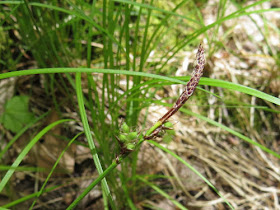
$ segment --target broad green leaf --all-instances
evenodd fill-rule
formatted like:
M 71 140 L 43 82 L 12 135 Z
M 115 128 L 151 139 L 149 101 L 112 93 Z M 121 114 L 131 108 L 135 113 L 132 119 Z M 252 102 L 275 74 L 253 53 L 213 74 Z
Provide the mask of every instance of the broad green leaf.
M 28 96 L 15 96 L 6 103 L 4 112 L 2 116 L 1 117 L 1 121 L 6 129 L 7 129 L 13 132 L 16 132 L 23 128 L 23 126 L 34 120 L 34 116 L 33 113 L 29 112 L 28 107 L 28 103 L 29 99 Z

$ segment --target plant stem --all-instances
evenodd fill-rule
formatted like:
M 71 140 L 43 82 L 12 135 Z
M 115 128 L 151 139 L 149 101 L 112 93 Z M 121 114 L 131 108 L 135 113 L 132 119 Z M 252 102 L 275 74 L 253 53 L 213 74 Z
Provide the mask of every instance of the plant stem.
M 73 201 L 67 209 L 68 210 L 74 209 L 75 206 L 90 192 L 98 183 L 102 181 L 104 177 L 108 175 L 118 164 L 115 159 L 110 166 L 101 174 L 100 174 L 98 178 L 93 181 L 81 194 L 82 195 L 79 195 L 77 199 Z M 121 161 L 123 158 L 120 157 Z

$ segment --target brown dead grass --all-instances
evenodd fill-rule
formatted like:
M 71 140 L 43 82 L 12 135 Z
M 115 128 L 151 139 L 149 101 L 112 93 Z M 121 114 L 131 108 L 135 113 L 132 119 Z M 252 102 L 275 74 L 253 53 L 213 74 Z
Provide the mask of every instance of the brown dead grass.
M 236 209 L 280 209 L 279 199 L 280 189 L 280 164 L 279 159 L 266 153 L 257 147 L 249 145 L 238 138 L 217 127 L 208 124 L 198 119 L 178 113 L 171 118 L 175 125 L 176 136 L 171 144 L 164 145 L 187 161 L 201 173 L 208 178 L 221 193 Z M 270 30 L 270 34 L 264 37 L 248 16 L 244 16 L 224 23 L 220 28 L 218 34 L 219 40 L 225 47 L 218 50 L 206 61 L 210 77 L 246 85 L 279 97 L 279 66 L 277 66 L 273 57 L 268 55 L 268 49 L 264 39 L 268 39 L 271 50 L 275 52 L 279 51 L 280 44 L 277 32 Z M 240 107 L 234 108 L 239 113 L 239 117 L 231 113 L 237 113 L 213 96 L 209 95 L 206 104 L 211 105 L 208 109 L 192 99 L 188 108 L 197 113 L 201 113 L 216 121 L 220 122 L 277 152 L 280 152 L 279 145 L 280 141 L 279 136 L 279 114 L 275 114 L 273 118 L 267 119 L 264 111 L 252 108 L 246 110 Z M 156 164 L 150 167 L 154 170 L 161 170 L 165 175 L 175 177 L 169 180 L 173 187 L 174 197 L 180 195 L 181 201 L 190 208 L 209 209 L 225 209 L 221 199 L 212 191 L 210 187 L 185 166 L 175 159 L 165 154 L 161 150 L 155 149 L 145 156 L 156 158 Z M 263 103 L 254 97 L 245 96 L 239 92 L 231 94 L 221 89 L 210 87 L 205 87 L 209 91 L 217 93 L 225 99 L 256 105 Z M 204 18 L 207 24 L 215 20 L 215 12 L 208 12 L 217 10 L 215 1 L 210 1 L 204 11 Z M 164 108 L 155 105 L 150 108 L 149 119 L 151 124 L 159 118 Z M 275 25 L 279 23 L 279 14 L 272 12 L 262 14 L 269 22 Z M 262 30 L 264 26 L 263 19 L 258 15 L 251 15 Z M 178 96 L 178 91 L 173 88 L 168 88 L 169 96 Z M 265 124 L 262 129 L 256 130 L 259 124 L 255 116 Z M 178 75 L 187 74 L 181 70 L 187 66 L 178 67 Z M 150 171 L 150 169 L 145 169 L 147 165 L 144 160 L 140 169 Z M 265 8 L 271 8 L 271 2 L 263 4 Z M 233 12 L 233 6 L 229 6 L 227 13 Z M 207 53 L 207 39 L 204 44 Z M 267 103 L 271 107 L 276 108 L 273 104 Z M 162 206 L 159 200 L 156 205 Z M 183 65 L 189 62 L 184 60 Z M 227 37 L 222 36 L 227 33 Z M 209 33 L 210 37 L 214 34 Z

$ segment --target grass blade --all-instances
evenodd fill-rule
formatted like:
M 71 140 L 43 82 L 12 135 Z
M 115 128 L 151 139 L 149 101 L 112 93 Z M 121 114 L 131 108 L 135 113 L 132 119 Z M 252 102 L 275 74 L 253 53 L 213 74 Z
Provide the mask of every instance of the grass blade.
M 0 192 L 2 192 L 2 191 L 9 180 L 13 174 L 15 170 L 14 168 L 16 168 L 21 162 L 34 145 L 36 144 L 41 137 L 54 127 L 62 123 L 72 121 L 71 119 L 64 119 L 55 122 L 51 124 L 46 127 L 35 136 L 28 144 L 19 155 L 12 165 L 11 168 L 6 174 L 3 178 L 0 184 Z
M 143 178 L 139 176 L 137 176 L 137 180 L 138 179 L 144 183 L 152 188 L 164 197 L 171 201 L 174 205 L 180 209 L 187 210 L 187 208 L 186 208 L 181 204 L 170 196 L 165 192 L 155 185 Z
M 40 74 L 57 73 L 83 72 L 92 73 L 117 74 L 129 75 L 134 76 L 140 76 L 163 80 L 181 84 L 187 83 L 178 79 L 159 75 L 142 72 L 128 71 L 124 70 L 102 69 L 80 68 L 46 68 L 44 69 L 39 69 L 25 70 L 9 72 L 0 74 L 0 80 L 2 79 L 26 75 Z M 227 88 L 235 90 L 266 100 L 275 104 L 280 105 L 280 99 L 265 93 L 252 88 L 248 87 L 242 85 L 220 80 L 208 78 L 201 78 L 199 85 L 203 84 L 211 86 Z M 191 77 L 187 76 L 183 79 L 188 79 Z M 182 78 L 181 76 L 177 78 Z
M 80 113 L 82 121 L 84 128 L 85 133 L 88 141 L 89 147 L 91 151 L 93 157 L 94 163 L 96 167 L 99 174 L 102 174 L 103 172 L 102 166 L 97 153 L 96 150 L 96 146 L 95 146 L 89 126 L 85 109 L 84 104 L 83 95 L 81 85 L 81 73 L 77 73 L 76 76 L 76 86 L 77 98 L 79 106 Z M 103 179 L 101 182 L 102 186 L 102 190 L 104 191 L 105 196 L 109 198 L 113 206 L 113 201 L 108 184 L 107 183 L 106 179 Z M 77 205 L 77 203 L 74 204 Z
M 60 160 L 66 151 L 77 138 L 82 134 L 84 133 L 82 132 L 79 133 L 73 138 L 69 141 L 67 145 L 63 150 L 57 159 L 50 172 L 44 182 L 39 192 L 38 191 L 37 197 L 33 202 L 30 208 L 28 209 L 33 209 L 34 206 L 37 200 L 37 198 L 39 198 L 41 196 L 45 189 L 45 187 L 47 183 L 54 171 Z
M 157 142 L 150 140 L 148 140 L 148 142 L 154 145 L 164 151 L 168 153 L 174 157 L 185 165 L 189 168 L 195 173 L 206 183 L 220 196 L 231 209 L 234 209 L 230 203 L 224 198 L 214 186 L 214 185 L 199 172 L 193 167 L 188 163 L 180 157 L 171 151 L 157 143 Z

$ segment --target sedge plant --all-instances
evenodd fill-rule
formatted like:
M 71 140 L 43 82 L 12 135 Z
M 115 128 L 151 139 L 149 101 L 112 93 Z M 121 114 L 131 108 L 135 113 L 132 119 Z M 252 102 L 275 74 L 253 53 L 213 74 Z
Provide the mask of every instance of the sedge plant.
M 122 123 L 119 136 L 115 136 L 120 146 L 120 151 L 115 160 L 104 172 L 104 173 L 91 183 L 83 192 L 67 209 L 73 209 L 95 186 L 131 153 L 141 146 L 142 143 L 146 140 L 151 140 L 162 136 L 166 130 L 172 129 L 172 123 L 167 120 L 174 115 L 185 103 L 192 95 L 196 88 L 203 73 L 205 62 L 204 50 L 202 44 L 200 44 L 196 56 L 196 64 L 191 78 L 184 88 L 184 90 L 179 97 L 171 109 L 164 114 L 145 134 L 141 134 L 137 132 L 131 130 L 128 125 L 124 122 Z M 197 171 L 192 167 L 192 169 L 207 182 L 220 196 L 224 199 L 213 185 L 206 179 Z M 175 205 L 181 209 L 186 209 L 181 204 L 175 201 L 172 201 Z M 225 201 L 229 207 L 233 208 L 229 202 L 226 199 Z M 159 190 L 163 195 L 168 196 L 160 190 Z M 154 142 L 150 143 L 158 144 Z
M 215 41 L 220 27 L 224 22 L 244 16 L 270 12 L 280 8 L 274 8 L 254 10 L 253 8 L 261 5 L 269 0 L 256 1 L 244 6 L 238 6 L 236 10 L 229 14 L 225 13 L 228 1 L 220 1 L 216 21 L 208 25 L 204 23 L 202 14 L 194 1 L 183 0 L 170 11 L 158 7 L 155 0 L 148 3 L 127 0 L 101 1 L 93 1 L 89 3 L 85 1 L 63 1 L 56 5 L 48 2 L 6 1 L 1 2 L 1 12 L 7 17 L 11 16 L 12 29 L 18 32 L 24 41 L 23 49 L 29 53 L 30 50 L 39 68 L 20 71 L 13 71 L 23 55 L 19 54 L 12 59 L 12 63 L 6 63 L 4 69 L 13 70 L 7 73 L 0 74 L 0 79 L 26 75 L 40 74 L 44 79 L 44 86 L 46 96 L 51 98 L 57 112 L 61 113 L 63 109 L 62 104 L 55 94 L 59 90 L 66 93 L 64 98 L 70 101 L 80 114 L 92 154 L 99 175 L 68 208 L 72 208 L 95 186 L 101 182 L 105 210 L 109 204 L 114 208 L 114 203 L 121 203 L 124 196 L 130 208 L 135 208 L 132 199 L 134 189 L 130 191 L 124 183 L 128 181 L 126 172 L 132 158 L 132 179 L 148 185 L 159 194 L 172 201 L 163 191 L 136 173 L 138 149 L 145 140 L 154 145 L 172 156 L 194 171 L 193 167 L 176 154 L 154 141 L 172 128 L 172 124 L 167 120 L 179 110 L 183 113 L 194 117 L 217 127 L 246 142 L 259 148 L 275 157 L 279 158 L 279 154 L 271 150 L 243 134 L 239 129 L 235 129 L 184 108 L 182 106 L 191 95 L 200 79 L 200 85 L 205 85 L 238 91 L 274 104 L 280 105 L 280 99 L 249 87 L 221 80 L 209 78 L 200 78 L 199 71 L 195 73 L 185 89 L 174 105 L 145 98 L 146 102 L 151 102 L 170 108 L 146 133 L 135 132 L 134 128 L 138 123 L 138 117 L 142 104 L 135 99 L 145 96 L 141 91 L 147 93 L 150 87 L 174 84 L 185 84 L 189 77 L 174 78 L 158 75 L 172 70 L 168 64 L 180 50 L 184 49 L 192 43 L 196 43 L 196 39 L 203 34 L 209 42 L 209 57 L 221 46 Z M 8 182 L 13 172 L 18 169 L 19 160 L 23 160 L 29 150 L 38 140 L 36 136 L 19 157 L 10 167 L 5 179 L 1 179 L 1 191 Z M 39 191 L 3 206 L 9 208 L 29 199 L 38 197 L 52 189 L 45 186 L 50 176 L 50 174 Z M 125 112 L 126 122 L 119 126 L 118 118 L 121 100 L 126 97 Z M 147 61 L 151 53 L 160 47 L 162 55 L 158 64 Z M 126 91 L 121 95 L 117 92 L 120 76 L 126 77 Z M 86 68 L 65 68 L 74 65 L 70 62 L 83 60 L 86 54 Z M 81 88 L 84 83 L 81 73 L 85 73 L 87 79 L 88 97 L 84 96 Z M 179 29 L 181 36 L 180 41 L 175 45 L 169 37 Z M 76 105 L 71 88 L 76 89 L 79 109 Z M 216 188 L 199 173 L 197 173 L 213 190 L 217 192 Z M 15 137 L 0 154 L 1 157 L 16 140 Z M 123 164 L 125 169 L 120 172 L 114 169 L 118 164 Z M 102 75 L 102 80 L 98 81 L 93 78 L 92 73 Z M 120 149 L 118 153 L 111 151 L 115 143 L 119 145 Z M 106 121 L 106 116 L 113 116 L 109 125 Z M 208 37 L 210 29 L 214 29 L 214 36 Z M 156 74 L 147 73 L 146 69 L 153 69 Z M 117 183 L 116 174 L 121 178 L 122 184 Z M 183 209 L 181 204 L 173 202 L 178 208 Z M 71 73 L 76 73 L 76 84 L 73 78 Z M 1 57 L 1 65 L 5 60 L 6 55 Z M 117 188 L 120 184 L 122 188 L 120 194 Z M 115 130 L 119 130 L 115 138 L 113 134 Z M 154 80 L 146 81 L 142 78 L 151 78 Z M 86 113 L 85 109 L 89 110 L 90 118 Z M 11 10 L 7 9 L 6 5 L 10 5 Z M 133 86 L 129 85 L 132 77 Z M 101 43 L 96 47 L 92 46 L 97 43 Z M 230 1 L 238 5 L 238 1 Z M 163 80 L 168 82 L 157 84 Z M 99 147 L 94 147 L 97 141 Z M 9 53 L 14 50 L 6 49 Z M 25 131 L 20 131 L 17 136 Z

